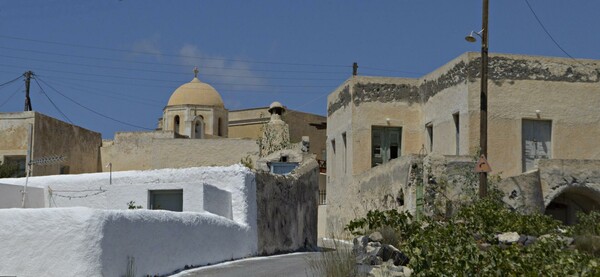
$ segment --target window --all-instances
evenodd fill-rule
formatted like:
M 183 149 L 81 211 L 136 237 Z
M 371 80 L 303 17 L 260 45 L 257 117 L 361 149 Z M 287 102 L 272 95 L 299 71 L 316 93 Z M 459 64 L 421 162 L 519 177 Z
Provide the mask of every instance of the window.
M 218 118 L 218 122 L 217 125 L 218 123 L 217 129 L 218 127 L 218 136 L 222 136 L 223 135 L 222 132 L 222 122 L 221 118 Z
M 537 168 L 537 160 L 542 159 L 548 159 L 552 157 L 552 143 L 551 139 L 552 135 L 552 121 L 546 120 L 534 120 L 522 119 L 522 167 L 524 172 Z
M 456 151 L 455 155 L 460 155 L 460 127 L 459 114 L 458 112 L 454 114 L 453 113 L 453 118 L 455 126 L 455 136 L 456 146 L 455 144 Z
M 330 168 L 332 173 L 336 171 L 333 170 L 335 169 L 336 153 L 336 146 L 335 139 L 333 139 L 331 140 L 331 144 L 332 152 L 331 150 L 332 155 L 331 160 L 329 164 L 330 164 Z
M 346 132 L 342 133 L 343 151 L 343 168 L 345 174 L 347 171 L 347 145 L 346 136 Z
M 399 157 L 401 153 L 401 127 L 378 127 L 372 126 L 372 152 L 371 157 L 372 163 L 372 167 L 385 163 L 391 160 Z
M 12 176 L 10 177 L 25 177 L 26 175 L 26 156 L 5 156 L 4 160 L 4 164 L 9 165 L 15 165 L 18 167 L 16 173 Z
M 429 147 L 430 152 L 433 152 L 433 124 L 431 122 L 426 124 L 426 128 L 428 137 Z
M 70 167 L 68 166 L 61 166 L 60 169 L 60 174 L 69 174 L 70 170 Z
M 326 190 L 319 190 L 319 205 L 325 205 L 327 204 L 326 197 Z
M 149 190 L 149 209 L 156 210 L 165 210 L 181 212 L 183 209 L 183 189 L 177 190 Z

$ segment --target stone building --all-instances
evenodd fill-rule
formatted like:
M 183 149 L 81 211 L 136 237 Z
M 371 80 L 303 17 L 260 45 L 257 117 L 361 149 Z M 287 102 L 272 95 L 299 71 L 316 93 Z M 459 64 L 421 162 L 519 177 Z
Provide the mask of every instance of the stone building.
M 0 160 L 4 163 L 16 162 L 20 165 L 18 176 L 25 176 L 25 168 L 29 144 L 31 148 L 31 158 L 34 162 L 31 169 L 31 176 L 53 175 L 60 174 L 73 174 L 97 172 L 99 165 L 99 149 L 102 141 L 100 133 L 94 132 L 33 111 L 6 113 L 0 113 Z M 42 158 L 62 157 L 62 161 L 49 164 L 34 163 Z M 31 134 L 31 143 L 28 142 Z
M 329 231 L 339 231 L 348 220 L 362 213 L 367 204 L 387 196 L 408 210 L 415 209 L 419 195 L 411 187 L 411 160 L 426 155 L 452 156 L 463 160 L 475 157 L 479 149 L 479 105 L 481 60 L 479 53 L 466 53 L 421 78 L 397 78 L 352 76 L 328 96 L 327 140 L 328 174 L 327 178 L 328 200 L 327 210 Z M 490 56 L 488 99 L 488 160 L 493 170 L 492 174 L 498 174 L 504 178 L 535 170 L 540 159 L 564 160 L 568 159 L 589 160 L 600 160 L 600 94 L 600 61 L 514 55 L 495 54 Z M 384 188 L 393 190 L 388 192 L 378 191 Z M 599 205 L 600 197 L 592 201 Z M 600 187 L 590 188 L 598 193 Z

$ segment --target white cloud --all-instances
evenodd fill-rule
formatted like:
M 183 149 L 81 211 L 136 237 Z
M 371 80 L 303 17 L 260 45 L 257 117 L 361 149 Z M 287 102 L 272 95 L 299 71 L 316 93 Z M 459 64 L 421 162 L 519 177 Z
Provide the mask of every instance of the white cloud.
M 249 63 L 243 61 L 229 60 L 220 56 L 213 56 L 205 54 L 195 45 L 185 44 L 179 51 L 182 63 L 190 66 L 190 70 L 195 66 L 199 67 L 201 77 L 203 76 L 211 82 L 208 83 L 219 83 L 216 85 L 225 89 L 242 90 L 262 90 L 265 88 L 255 85 L 263 85 L 267 83 L 253 72 Z
M 155 34 L 148 38 L 141 39 L 133 43 L 132 50 L 136 52 L 141 52 L 140 54 L 136 53 L 135 55 L 141 55 L 141 53 L 148 53 L 153 55 L 158 59 L 160 60 L 162 53 L 159 46 L 160 36 L 159 34 Z

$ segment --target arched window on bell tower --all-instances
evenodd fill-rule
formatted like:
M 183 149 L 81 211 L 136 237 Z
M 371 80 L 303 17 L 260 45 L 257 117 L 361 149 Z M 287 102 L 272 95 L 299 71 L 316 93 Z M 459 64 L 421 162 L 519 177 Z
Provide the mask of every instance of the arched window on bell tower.
M 217 129 L 218 127 L 218 133 L 217 131 L 218 136 L 223 136 L 222 131 L 222 120 L 219 116 L 218 120 L 218 124 Z
M 177 114 L 174 118 L 174 125 L 173 129 L 175 133 L 179 134 L 180 124 L 180 118 Z
M 199 116 L 195 119 L 194 124 L 193 138 L 197 139 L 201 139 L 203 137 L 204 131 L 204 127 L 203 118 L 200 116 Z

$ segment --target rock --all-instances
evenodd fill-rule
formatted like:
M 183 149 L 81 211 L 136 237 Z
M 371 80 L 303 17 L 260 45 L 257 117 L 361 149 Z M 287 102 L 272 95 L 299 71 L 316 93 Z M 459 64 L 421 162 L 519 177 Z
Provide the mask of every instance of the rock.
M 380 277 L 403 277 L 407 276 L 404 272 L 404 267 L 400 266 L 401 267 L 395 266 L 390 262 L 386 262 L 388 263 L 383 263 L 379 266 L 375 266 L 371 268 L 367 275 L 367 276 Z
M 515 232 L 506 232 L 504 233 L 499 234 L 495 237 L 498 239 L 499 243 L 506 244 L 513 244 L 518 242 L 520 238 L 519 234 Z
M 519 240 L 519 244 L 526 246 L 530 245 L 536 241 L 538 239 L 535 236 L 523 235 L 522 234 Z
M 381 247 L 381 243 L 379 242 L 370 242 L 366 244 L 368 245 L 366 246 L 377 247 Z
M 384 262 L 385 261 L 391 260 L 395 266 L 403 266 L 409 263 L 409 258 L 403 253 L 392 245 L 383 245 L 381 248 L 380 256 Z
M 353 239 L 353 250 L 356 254 L 360 254 L 365 253 L 365 247 L 367 246 L 368 242 L 368 237 L 364 236 L 360 236 Z
M 482 244 L 478 244 L 479 249 L 483 251 L 485 251 L 491 247 L 492 246 L 488 243 L 480 243 Z
M 369 240 L 373 242 L 381 242 L 383 239 L 383 237 L 380 232 L 376 232 L 372 233 L 369 237 Z
M 381 256 L 382 248 L 383 247 L 376 247 L 368 246 L 365 248 L 367 256 L 368 255 L 375 256 Z
M 572 237 L 568 237 L 559 235 L 550 234 L 546 234 L 541 236 L 537 239 L 544 241 L 543 240 L 551 239 L 555 239 L 563 243 L 564 246 L 568 246 L 572 244 L 573 244 L 574 240 Z

